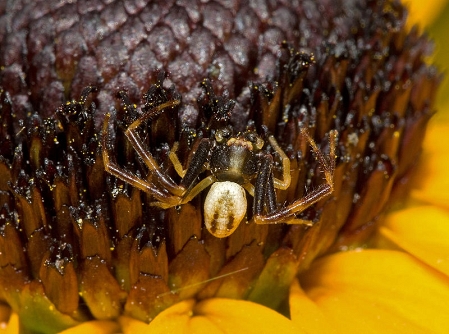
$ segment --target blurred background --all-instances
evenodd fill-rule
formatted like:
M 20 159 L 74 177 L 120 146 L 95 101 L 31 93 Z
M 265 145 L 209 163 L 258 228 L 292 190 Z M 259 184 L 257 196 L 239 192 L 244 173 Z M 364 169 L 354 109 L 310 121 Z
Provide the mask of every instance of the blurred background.
M 430 0 L 426 1 L 420 0 L 403 0 L 405 4 L 409 6 L 410 10 L 410 17 L 409 26 L 417 23 L 422 31 L 425 30 L 435 43 L 435 52 L 434 56 L 430 61 L 436 64 L 445 76 L 441 86 L 437 100 L 438 115 L 435 115 L 434 121 L 442 120 L 449 121 L 449 0 Z

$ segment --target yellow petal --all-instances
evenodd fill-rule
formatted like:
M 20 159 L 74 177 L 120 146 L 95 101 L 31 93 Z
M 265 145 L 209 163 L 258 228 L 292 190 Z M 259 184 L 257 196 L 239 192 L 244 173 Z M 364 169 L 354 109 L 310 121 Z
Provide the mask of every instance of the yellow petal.
M 145 323 L 139 320 L 126 316 L 119 316 L 119 321 L 121 329 L 124 334 L 135 334 L 148 333 L 149 329 L 148 328 L 148 324 Z
M 382 235 L 392 241 L 400 247 L 436 269 L 449 276 L 449 212 L 435 207 L 427 206 L 420 206 L 406 209 L 390 214 L 380 230 Z
M 428 2 L 420 0 L 408 0 L 404 1 L 405 5 L 409 8 L 409 16 L 408 23 L 410 26 L 418 23 L 422 26 L 426 26 L 432 23 L 432 22 L 438 15 L 443 9 L 445 4 L 447 3 L 447 0 L 432 0 L 430 5 Z
M 191 300 L 178 303 L 159 314 L 146 328 L 142 327 L 137 328 L 137 324 L 134 324 L 135 333 L 206 333 L 210 334 L 219 333 L 273 333 L 277 332 L 282 333 L 303 333 L 291 320 L 268 308 L 248 301 L 217 298 L 204 300 L 196 304 Z M 121 321 L 124 333 L 132 333 L 125 326 Z
M 89 321 L 66 330 L 59 333 L 62 334 L 81 334 L 90 333 L 105 334 L 109 334 L 118 333 L 120 330 L 118 323 L 111 321 Z
M 7 319 L 7 322 L 2 320 L 1 324 L 0 325 L 0 333 L 5 334 L 18 334 L 19 332 L 19 318 L 17 314 L 15 313 L 11 313 L 11 314 L 8 321 Z
M 220 299 L 216 298 L 202 301 L 195 306 L 194 313 L 206 316 L 222 330 L 226 333 L 282 333 L 301 333 L 300 329 L 296 327 L 292 321 L 271 309 L 261 305 L 247 301 L 227 299 Z
M 293 322 L 301 329 L 308 333 L 330 333 L 334 332 L 334 328 L 317 305 L 306 295 L 299 285 L 298 281 L 296 279 L 291 287 L 289 299 L 290 305 L 290 315 Z
M 190 299 L 179 302 L 160 313 L 149 325 L 143 322 L 127 317 L 120 317 L 119 321 L 121 325 L 124 334 L 132 334 L 149 333 L 151 330 L 151 333 L 184 333 L 192 315 L 192 309 L 195 303 L 194 299 Z
M 438 205 L 449 209 L 449 146 L 447 141 L 449 130 L 449 124 L 444 123 L 442 124 L 434 124 L 428 129 L 424 143 L 424 151 L 416 174 L 421 179 L 417 180 L 419 184 L 417 189 L 413 190 L 411 194 L 414 199 Z
M 324 315 L 335 327 L 334 331 L 349 333 L 421 333 L 446 333 L 449 328 L 449 280 L 443 275 L 406 253 L 386 250 L 365 250 L 358 252 L 339 253 L 319 259 L 313 264 L 310 270 L 301 277 L 301 283 L 306 293 L 318 306 Z

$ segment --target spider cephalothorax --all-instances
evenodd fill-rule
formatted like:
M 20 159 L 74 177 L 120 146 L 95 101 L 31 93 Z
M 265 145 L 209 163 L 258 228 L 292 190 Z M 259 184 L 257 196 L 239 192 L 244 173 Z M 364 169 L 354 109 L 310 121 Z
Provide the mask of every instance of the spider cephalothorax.
M 302 130 L 302 134 L 312 148 L 324 172 L 326 182 L 305 196 L 286 206 L 279 207 L 276 198 L 276 189 L 288 189 L 291 183 L 290 170 L 290 161 L 273 136 L 268 136 L 268 143 L 253 130 L 249 129 L 241 133 L 235 133 L 226 116 L 233 103 L 222 104 L 205 128 L 206 136 L 201 139 L 196 149 L 190 153 L 188 166 L 185 170 L 176 153 L 178 146 L 176 141 L 169 154 L 170 161 L 181 178 L 180 184 L 176 184 L 171 177 L 162 170 L 139 136 L 137 129 L 144 121 L 153 119 L 169 108 L 179 105 L 180 100 L 171 100 L 146 111 L 126 129 L 125 135 L 148 168 L 153 178 L 144 179 L 121 167 L 110 158 L 110 149 L 108 143 L 108 127 L 110 115 L 106 115 L 103 127 L 103 157 L 106 171 L 119 178 L 152 195 L 155 200 L 152 204 L 164 208 L 168 208 L 188 203 L 206 188 L 210 188 L 204 202 L 204 220 L 206 228 L 216 237 L 221 238 L 231 235 L 245 217 L 247 209 L 246 192 L 254 197 L 252 222 L 259 224 L 274 224 L 282 222 L 292 224 L 305 224 L 303 220 L 295 219 L 295 214 L 299 213 L 333 192 L 333 176 L 335 165 L 335 144 L 337 132 L 332 130 L 329 134 L 329 157 L 324 156 L 306 130 Z M 282 163 L 282 179 L 275 178 L 273 174 L 273 157 L 268 148 L 269 146 L 280 156 Z M 123 93 L 119 93 L 126 108 L 133 108 Z M 199 176 L 206 172 L 206 176 L 198 182 Z M 219 101 L 214 97 L 211 101 Z

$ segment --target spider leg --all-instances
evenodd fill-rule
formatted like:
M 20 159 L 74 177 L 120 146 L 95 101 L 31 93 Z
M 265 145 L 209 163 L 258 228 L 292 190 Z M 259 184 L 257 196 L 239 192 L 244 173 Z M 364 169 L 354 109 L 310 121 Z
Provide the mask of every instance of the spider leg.
M 297 200 L 291 204 L 279 210 L 272 210 L 269 208 L 267 215 L 262 215 L 262 209 L 255 209 L 254 212 L 253 221 L 257 224 L 274 224 L 283 222 L 289 224 L 302 224 L 311 225 L 312 223 L 308 221 L 292 218 L 296 214 L 301 212 L 317 202 L 331 194 L 333 191 L 333 177 L 335 166 L 336 154 L 335 156 L 337 131 L 331 131 L 329 134 L 330 149 L 329 158 L 326 159 L 313 140 L 304 129 L 302 131 L 313 150 L 324 171 L 326 183 L 318 186 L 315 190 L 306 195 L 302 198 Z M 268 186 L 266 186 L 263 191 L 274 192 L 270 190 Z M 268 199 L 268 203 L 273 200 Z M 264 196 L 270 196 L 268 194 Z
M 326 182 L 333 185 L 333 176 L 335 168 L 336 158 L 335 152 L 336 148 L 336 138 L 338 133 L 335 129 L 329 132 L 329 151 L 330 149 L 329 155 L 327 160 L 326 158 L 317 146 L 314 140 L 311 138 L 306 129 L 301 129 L 301 133 L 306 139 L 311 147 L 313 152 L 321 165 L 325 176 Z
M 109 124 L 110 114 L 106 114 L 103 125 L 102 134 L 103 132 L 102 141 L 103 151 L 102 153 L 105 169 L 109 173 L 120 179 L 145 192 L 150 194 L 160 202 L 164 203 L 169 206 L 174 206 L 178 204 L 181 199 L 180 197 L 172 195 L 159 189 L 153 184 L 122 168 L 116 163 L 110 159 L 110 143 L 108 142 L 109 134 L 108 128 Z
M 210 175 L 202 180 L 197 184 L 191 190 L 187 192 L 183 198 L 176 204 L 179 205 L 185 204 L 189 202 L 194 198 L 201 192 L 212 184 L 216 181 L 216 178 L 212 175 Z M 160 202 L 154 202 L 150 203 L 150 205 L 155 206 L 162 207 L 160 208 L 166 209 L 172 207 L 172 205 L 167 205 L 167 203 L 162 201 L 158 201 Z
M 162 104 L 150 110 L 135 121 L 126 129 L 125 134 L 128 139 L 138 154 L 147 166 L 152 174 L 157 177 L 158 181 L 165 188 L 170 192 L 178 196 L 182 196 L 185 192 L 185 188 L 176 184 L 168 175 L 163 172 L 158 164 L 144 144 L 137 132 L 137 128 L 146 120 L 151 120 L 164 111 L 165 108 L 177 106 L 180 102 L 179 100 L 173 100 Z M 127 103 L 126 99 L 122 98 L 126 108 L 131 107 L 125 103 Z
M 276 178 L 273 178 L 275 188 L 283 190 L 285 190 L 289 188 L 291 182 L 290 167 L 290 160 L 285 153 L 280 147 L 279 145 L 273 136 L 269 136 L 268 140 L 270 144 L 273 148 L 280 156 L 282 160 L 283 170 L 283 180 L 280 180 Z
M 328 184 L 323 184 L 313 191 L 302 198 L 294 202 L 288 206 L 279 210 L 270 213 L 266 215 L 254 215 L 253 219 L 256 224 L 275 224 L 279 223 L 296 224 L 303 224 L 310 225 L 311 223 L 303 220 L 293 219 L 291 217 L 298 213 L 303 211 L 320 200 L 329 195 L 333 192 L 333 187 Z
M 179 142 L 175 142 L 171 150 L 170 149 L 169 157 L 176 171 L 181 178 L 185 178 L 184 177 L 187 171 L 187 169 L 183 169 L 183 167 L 176 153 L 177 150 L 179 146 Z
M 258 175 L 255 184 L 254 191 L 253 214 L 255 218 L 261 216 L 265 205 L 266 204 L 269 212 L 276 210 L 276 196 L 274 188 L 274 183 L 273 179 L 272 170 L 273 159 L 271 155 L 268 154 L 260 157 L 261 163 Z
M 202 180 L 191 189 L 185 196 L 182 201 L 182 204 L 190 202 L 193 198 L 194 198 L 201 192 L 215 182 L 216 180 L 215 176 L 211 175 Z
M 204 165 L 207 161 L 211 144 L 209 139 L 202 139 L 199 144 L 197 149 L 190 154 L 193 154 L 188 169 L 184 170 L 175 152 L 176 152 L 178 145 L 176 142 L 170 153 L 170 159 L 179 175 L 183 177 L 179 186 L 186 190 L 177 205 L 188 203 L 202 191 L 216 181 L 215 176 L 211 175 L 203 179 L 199 183 L 192 187 L 198 176 L 204 169 Z M 150 204 L 163 208 L 171 207 L 166 205 L 165 201 L 159 201 Z
M 211 145 L 211 141 L 206 138 L 202 138 L 196 150 L 191 152 L 192 156 L 189 165 L 180 183 L 180 185 L 186 189 L 190 189 L 192 185 L 196 180 L 200 173 L 204 171 L 204 164 L 208 161 Z
M 246 184 L 242 184 L 242 186 L 253 198 L 255 193 L 255 188 L 253 184 L 249 183 L 244 183 Z
M 267 181 L 266 187 L 265 200 L 268 212 L 274 212 L 277 208 L 277 202 L 275 189 L 273 173 L 271 170 L 271 173 Z

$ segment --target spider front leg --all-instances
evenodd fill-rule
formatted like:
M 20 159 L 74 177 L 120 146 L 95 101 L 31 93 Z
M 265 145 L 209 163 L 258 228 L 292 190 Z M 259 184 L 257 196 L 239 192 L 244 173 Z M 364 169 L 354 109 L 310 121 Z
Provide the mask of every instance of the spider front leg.
M 171 100 L 160 105 L 152 109 L 140 117 L 130 125 L 128 127 L 125 132 L 127 138 L 133 147 L 149 169 L 150 174 L 155 176 L 160 184 L 171 193 L 178 196 L 182 196 L 186 190 L 182 186 L 178 186 L 170 177 L 163 172 L 158 164 L 146 147 L 138 134 L 137 129 L 144 121 L 153 119 L 162 113 L 167 108 L 176 106 L 181 102 L 178 100 Z M 132 107 L 127 98 L 127 96 L 122 94 L 120 96 L 126 108 L 132 108 Z
M 280 180 L 276 178 L 273 178 L 275 188 L 285 190 L 289 187 L 291 182 L 290 165 L 290 160 L 285 153 L 280 147 L 279 145 L 273 136 L 268 137 L 270 144 L 274 150 L 278 153 L 281 158 L 282 162 L 283 176 L 283 180 Z
M 333 130 L 329 132 L 329 155 L 327 159 L 319 149 L 314 141 L 308 134 L 306 130 L 302 130 L 302 135 L 304 136 L 311 147 L 324 172 L 326 183 L 319 186 L 314 190 L 302 198 L 297 200 L 291 204 L 279 210 L 272 210 L 270 202 L 275 194 L 274 190 L 267 186 L 264 187 L 263 192 L 267 192 L 262 197 L 268 201 L 268 214 L 262 215 L 262 207 L 255 207 L 253 221 L 257 224 L 275 224 L 283 222 L 289 224 L 304 224 L 311 225 L 311 223 L 306 221 L 292 218 L 297 214 L 303 211 L 320 200 L 330 195 L 334 191 L 333 177 L 335 168 L 336 158 L 335 152 L 336 150 L 336 143 L 337 131 Z M 274 177 L 272 175 L 268 177 L 267 184 L 274 181 L 268 181 Z M 254 201 L 257 202 L 257 194 Z M 256 190 L 258 186 L 256 183 Z
M 109 125 L 110 114 L 105 115 L 102 133 L 102 143 L 103 151 L 102 153 L 105 171 L 120 179 L 145 192 L 150 194 L 160 202 L 176 204 L 181 198 L 170 194 L 158 188 L 152 183 L 139 177 L 133 173 L 124 169 L 115 162 L 111 160 L 111 149 L 109 141 L 108 143 L 109 135 L 108 127 Z
M 272 212 L 276 210 L 276 197 L 274 185 L 274 180 L 272 172 L 273 159 L 271 155 L 268 154 L 263 156 L 259 157 L 260 161 L 260 165 L 258 175 L 256 179 L 254 190 L 253 213 L 253 219 L 257 224 L 257 217 L 263 217 L 262 215 L 265 204 L 269 212 Z
M 179 104 L 178 100 L 167 102 L 151 110 L 132 123 L 127 129 L 125 133 L 133 146 L 149 168 L 151 176 L 155 176 L 158 180 L 158 184 L 163 186 L 162 190 L 154 183 L 148 180 L 143 179 L 131 172 L 126 170 L 120 166 L 110 158 L 112 149 L 110 141 L 109 128 L 110 114 L 105 115 L 102 132 L 102 141 L 103 151 L 102 153 L 105 169 L 109 173 L 143 191 L 152 195 L 160 204 L 159 206 L 166 208 L 175 206 L 179 204 L 185 191 L 183 187 L 177 185 L 171 180 L 169 176 L 164 174 L 149 151 L 146 150 L 135 129 L 145 120 L 153 118 L 162 112 L 165 108 Z M 132 108 L 126 96 L 122 94 L 121 96 L 126 108 Z

